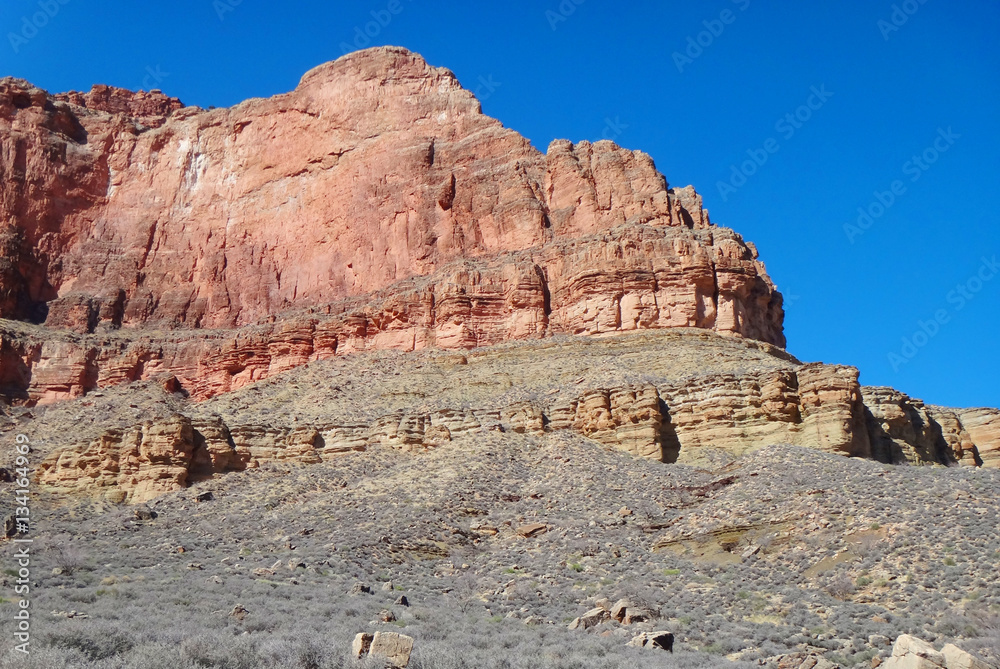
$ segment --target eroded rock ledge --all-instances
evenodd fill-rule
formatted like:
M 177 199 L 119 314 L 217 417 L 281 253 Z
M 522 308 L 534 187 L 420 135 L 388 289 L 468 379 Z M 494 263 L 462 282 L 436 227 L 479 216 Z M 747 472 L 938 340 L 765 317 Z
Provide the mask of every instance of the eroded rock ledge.
M 300 398 L 288 404 L 294 414 L 259 412 L 274 391 L 293 395 L 303 382 L 296 369 L 267 388 L 250 388 L 226 397 L 224 405 L 195 404 L 128 427 L 110 429 L 48 455 L 38 470 L 41 484 L 108 494 L 113 498 L 142 501 L 201 480 L 274 461 L 333 462 L 343 453 L 382 446 L 413 453 L 446 446 L 449 442 L 493 431 L 537 434 L 568 430 L 632 455 L 661 461 L 714 465 L 768 444 L 785 443 L 892 463 L 1000 467 L 1000 410 L 955 410 L 928 406 L 890 389 L 860 387 L 855 368 L 817 364 L 802 365 L 775 358 L 766 370 L 758 362 L 745 369 L 667 379 L 647 374 L 648 380 L 600 385 L 601 371 L 566 382 L 565 377 L 576 372 L 558 363 L 568 354 L 559 349 L 526 348 L 523 352 L 538 368 L 550 367 L 550 390 L 520 395 L 510 381 L 523 371 L 538 372 L 513 362 L 504 375 L 463 355 L 431 354 L 431 373 L 456 378 L 471 394 L 469 403 L 446 395 L 433 407 L 420 406 L 437 392 L 404 365 L 385 372 L 388 389 L 377 391 L 387 398 L 382 408 L 344 400 L 350 377 L 334 374 L 321 364 L 310 373 L 340 380 L 323 393 Z M 311 416 L 303 411 L 329 392 L 329 406 L 319 406 Z M 703 344 L 710 355 L 727 355 Z M 416 367 L 426 368 L 428 357 L 422 357 Z M 770 353 L 757 353 L 765 362 Z

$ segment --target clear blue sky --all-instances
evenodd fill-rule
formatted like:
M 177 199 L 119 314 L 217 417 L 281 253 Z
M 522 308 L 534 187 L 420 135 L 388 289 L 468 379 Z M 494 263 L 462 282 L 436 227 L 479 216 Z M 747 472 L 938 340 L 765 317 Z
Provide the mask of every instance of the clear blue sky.
M 803 360 L 857 365 L 864 383 L 894 386 L 928 402 L 961 406 L 1000 406 L 1000 309 L 1000 271 L 980 266 L 1000 253 L 997 211 L 1000 145 L 1000 8 L 993 0 L 911 0 L 900 2 L 864 0 L 800 3 L 747 0 L 620 2 L 565 0 L 518 0 L 496 3 L 365 0 L 275 3 L 258 0 L 179 0 L 169 3 L 67 0 L 5 0 L 0 8 L 0 74 L 21 76 L 52 92 L 89 88 L 92 83 L 162 89 L 190 104 L 222 106 L 291 90 L 305 70 L 339 56 L 367 26 L 371 45 L 398 44 L 423 54 L 432 64 L 449 67 L 471 89 L 481 88 L 484 110 L 544 149 L 553 138 L 597 140 L 604 136 L 651 154 L 671 185 L 695 184 L 718 224 L 732 227 L 755 243 L 786 298 L 788 349 Z M 743 182 L 732 171 L 754 155 L 768 159 Z M 843 226 L 857 222 L 859 206 L 877 214 L 849 235 Z M 706 45 L 684 57 L 689 37 Z M 805 122 L 778 122 L 797 111 Z M 880 211 L 876 191 L 892 204 Z M 811 98 L 813 86 L 833 96 Z M 916 335 L 912 348 L 902 342 Z

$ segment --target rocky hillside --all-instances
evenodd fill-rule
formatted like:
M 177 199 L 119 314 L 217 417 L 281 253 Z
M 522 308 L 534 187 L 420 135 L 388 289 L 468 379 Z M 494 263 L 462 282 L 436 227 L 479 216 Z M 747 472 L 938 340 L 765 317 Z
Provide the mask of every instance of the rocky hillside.
M 901 463 L 1000 467 L 1000 411 L 933 408 L 890 389 L 860 387 L 856 368 L 801 363 L 774 346 L 695 329 L 675 329 L 602 338 L 555 337 L 533 342 L 515 342 L 461 353 L 432 350 L 412 352 L 382 351 L 308 363 L 248 387 L 196 403 L 186 397 L 172 376 L 91 393 L 84 398 L 31 409 L 14 409 L 8 429 L 25 420 L 40 458 L 37 480 L 46 486 L 138 503 L 203 480 L 276 462 L 335 463 L 345 454 L 383 446 L 405 453 L 425 453 L 465 438 L 480 439 L 492 434 L 574 435 L 656 462 L 719 466 L 767 444 L 794 444 L 837 454 Z
M 36 669 L 193 669 L 208 667 L 231 669 L 385 669 L 348 658 L 356 634 L 392 630 L 415 639 L 409 669 L 751 669 L 867 669 L 890 660 L 894 640 L 910 633 L 935 645 L 925 656 L 935 661 L 950 643 L 988 662 L 924 664 L 900 654 L 903 667 L 990 669 L 1000 666 L 1000 586 L 995 576 L 1000 553 L 998 471 L 984 468 L 893 466 L 790 446 L 764 448 L 713 469 L 663 464 L 606 447 L 567 429 L 539 435 L 496 431 L 462 435 L 428 452 L 403 452 L 384 444 L 319 463 L 273 462 L 164 494 L 148 505 L 120 506 L 104 500 L 38 491 L 34 503 L 32 656 L 26 659 L 3 653 L 0 667 Z M 627 645 L 639 635 L 664 630 L 675 635 L 674 653 Z M 0 615 L 13 616 L 16 602 L 0 601 Z M 3 574 L 3 588 L 12 592 L 14 577 Z
M 53 96 L 19 79 L 0 79 L 0 439 L 30 443 L 19 463 L 13 447 L 0 456 L 0 493 L 30 505 L 29 523 L 6 518 L 5 539 L 31 537 L 31 658 L 0 654 L 0 669 L 370 668 L 391 663 L 413 669 L 555 669 L 764 666 L 776 669 L 895 668 L 982 669 L 1000 665 L 999 534 L 1000 410 L 930 406 L 893 388 L 861 386 L 855 367 L 801 362 L 784 349 L 782 300 L 751 243 L 711 222 L 693 188 L 670 188 L 647 155 L 604 143 L 555 141 L 544 154 L 488 116 L 452 74 L 400 48 L 376 48 L 349 55 L 308 72 L 293 92 L 224 109 L 198 110 L 165 95 L 106 87 Z M 0 596 L 0 615 L 12 621 L 20 605 Z M 19 573 L 8 568 L 0 578 L 10 592 Z

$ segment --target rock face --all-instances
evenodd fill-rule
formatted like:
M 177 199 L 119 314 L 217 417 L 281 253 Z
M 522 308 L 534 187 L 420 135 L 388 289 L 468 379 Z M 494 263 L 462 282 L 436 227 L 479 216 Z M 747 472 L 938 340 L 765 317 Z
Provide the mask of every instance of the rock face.
M 870 441 L 864 421 L 864 408 L 857 370 L 849 367 L 809 364 L 794 370 L 771 371 L 753 374 L 737 374 L 705 377 L 665 389 L 672 422 L 685 448 L 709 446 L 740 454 L 763 443 L 807 444 L 821 449 L 853 456 L 871 457 Z
M 961 450 L 963 462 L 967 462 L 967 453 L 971 454 L 973 462 L 977 463 L 981 462 L 983 467 L 1000 468 L 1000 410 L 988 408 L 977 408 L 954 412 L 961 427 L 959 440 L 952 439 L 949 443 L 959 443 Z M 942 414 L 947 414 L 949 410 L 943 410 Z
M 891 388 L 879 387 L 868 387 L 863 389 L 865 405 L 868 409 L 867 420 L 873 456 L 885 462 L 898 462 L 952 464 L 959 463 L 972 466 L 1000 467 L 1000 410 L 987 408 L 967 409 L 955 409 L 927 405 Z
M 3 328 L 4 392 L 24 402 L 52 401 L 168 370 L 199 397 L 211 396 L 312 359 L 371 348 L 467 348 L 558 333 L 597 334 L 626 330 L 691 326 L 783 345 L 781 300 L 751 245 L 729 229 L 714 227 L 693 188 L 671 189 L 648 156 L 607 143 L 554 142 L 543 155 L 521 136 L 481 113 L 478 101 L 450 74 L 399 48 L 378 48 L 352 54 L 308 72 L 293 92 L 224 109 L 200 110 L 163 95 L 96 86 L 90 92 L 51 96 L 19 79 L 0 79 L 0 317 L 104 336 L 26 340 L 13 328 Z M 188 330 L 185 334 L 147 336 L 155 330 Z
M 158 91 L 144 92 L 145 91 L 134 92 L 124 89 L 103 85 L 94 85 L 89 93 L 71 92 L 52 96 L 53 102 L 64 102 L 74 106 L 112 115 L 122 114 L 126 117 L 137 121 L 148 128 L 157 128 L 163 125 L 170 114 L 184 107 L 179 99 L 169 97 Z
M 223 472 L 242 468 L 242 463 L 225 441 L 223 432 L 200 426 L 208 432 L 208 437 L 194 428 L 190 419 L 180 414 L 167 419 L 146 423 L 131 430 L 109 430 L 93 441 L 81 444 L 76 448 L 63 450 L 46 464 L 44 470 L 39 473 L 39 480 L 57 486 L 78 486 L 84 476 L 95 489 L 112 489 L 126 493 L 129 500 L 135 503 L 147 501 L 171 490 L 179 489 L 200 478 Z

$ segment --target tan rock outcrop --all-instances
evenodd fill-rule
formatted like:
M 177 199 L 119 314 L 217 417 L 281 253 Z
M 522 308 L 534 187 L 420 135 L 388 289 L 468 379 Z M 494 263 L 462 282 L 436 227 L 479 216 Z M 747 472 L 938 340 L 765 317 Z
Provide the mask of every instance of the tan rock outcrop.
M 383 659 L 388 667 L 401 669 L 408 666 L 414 645 L 414 639 L 406 635 L 390 632 L 374 632 L 368 652 L 369 656 Z
M 570 428 L 601 443 L 614 446 L 638 456 L 667 461 L 676 461 L 676 451 L 665 452 L 663 416 L 660 397 L 654 386 L 591 390 L 570 404 L 552 407 L 548 412 L 552 429 L 563 429 Z
M 893 648 L 892 656 L 881 666 L 887 669 L 987 669 L 988 665 L 952 644 L 946 644 L 941 651 L 937 651 L 930 643 L 909 635 L 904 634 L 897 638 Z
M 366 656 L 370 649 L 373 637 L 373 633 L 359 633 L 353 638 L 351 653 L 352 657 L 360 659 Z
M 884 462 L 898 462 L 950 464 L 962 459 L 965 453 L 966 435 L 956 414 L 951 413 L 942 415 L 948 424 L 952 443 L 947 442 L 942 425 L 936 420 L 939 412 L 933 412 L 921 402 L 891 388 L 864 388 L 865 403 L 870 412 L 869 429 L 873 436 L 873 449 Z M 961 452 L 956 458 L 956 451 Z
M 992 466 L 993 460 L 982 461 L 978 454 L 997 450 L 989 411 L 966 412 L 926 406 L 890 389 L 864 388 L 865 405 L 855 368 L 808 364 L 755 372 L 706 374 L 679 382 L 625 384 L 600 388 L 577 384 L 528 399 L 503 394 L 509 383 L 488 365 L 477 372 L 465 382 L 488 389 L 478 406 L 392 409 L 369 406 L 361 413 L 338 418 L 338 408 L 319 412 L 316 419 L 269 418 L 266 411 L 238 409 L 225 420 L 188 402 L 191 417 L 175 414 L 148 421 L 134 428 L 114 427 L 92 438 L 62 444 L 46 457 L 39 470 L 39 481 L 46 485 L 108 494 L 112 486 L 133 503 L 228 472 L 280 461 L 303 463 L 335 462 L 342 454 L 382 446 L 413 454 L 445 446 L 452 441 L 496 431 L 538 435 L 555 431 L 573 431 L 608 447 L 658 461 L 703 464 L 781 442 L 850 456 L 873 457 L 884 462 L 943 463 Z M 964 427 L 970 416 L 981 421 Z M 402 393 L 411 381 L 402 378 Z
M 980 408 L 978 409 L 961 410 L 956 412 L 972 443 L 975 454 L 985 467 L 1000 468 L 1000 410 L 988 408 Z
M 643 632 L 632 638 L 627 645 L 631 647 L 636 647 L 652 649 L 658 649 L 673 652 L 674 635 L 666 631 L 657 631 L 655 632 Z
M 574 619 L 567 627 L 572 630 L 579 629 L 586 630 L 596 626 L 610 619 L 610 615 L 607 609 L 600 607 L 595 607 L 587 612 L 583 615 Z
M 868 422 L 875 457 L 886 462 L 900 462 L 942 464 L 959 463 L 972 466 L 1000 467 L 1000 410 L 987 408 L 957 409 L 927 405 L 891 388 L 877 387 L 865 387 L 864 392 L 865 403 L 869 410 Z
M 890 669 L 915 669 L 946 668 L 946 661 L 943 655 L 934 649 L 932 645 L 913 636 L 904 634 L 899 636 L 894 645 L 892 655 L 884 665 Z
M 984 662 L 974 657 L 969 653 L 950 643 L 943 646 L 941 653 L 945 659 L 947 669 L 989 669 L 988 665 Z
M 99 489 L 113 487 L 127 492 L 129 502 L 136 503 L 147 501 L 167 492 L 186 487 L 195 447 L 194 434 L 190 419 L 179 414 L 167 420 L 147 423 L 133 430 L 122 431 L 112 430 L 91 442 L 60 451 L 39 466 L 37 477 L 40 482 L 58 488 L 78 488 L 82 486 Z
M 699 449 L 713 449 L 738 454 L 765 444 L 784 443 L 808 446 L 851 456 L 868 457 L 870 452 L 857 369 L 848 367 L 812 364 L 800 366 L 797 371 L 780 371 L 741 375 L 705 376 L 660 390 L 670 414 L 670 421 L 680 446 L 680 462 L 696 461 Z
M 397 366 L 383 369 L 377 398 L 360 403 L 350 400 L 350 384 L 368 365 L 349 359 L 318 362 L 318 369 L 336 368 L 341 380 L 329 391 L 287 405 L 296 413 L 271 416 L 268 397 L 298 395 L 302 378 L 311 384 L 325 375 L 305 368 L 289 372 L 288 389 L 274 381 L 233 393 L 235 404 L 222 397 L 199 405 L 170 394 L 174 376 L 159 377 L 148 386 L 170 400 L 171 411 L 129 428 L 131 417 L 78 442 L 60 432 L 58 448 L 45 457 L 38 480 L 45 485 L 119 495 L 135 502 L 228 472 L 280 461 L 303 463 L 334 462 L 343 454 L 379 446 L 414 454 L 447 446 L 450 442 L 496 431 L 536 435 L 567 430 L 609 447 L 654 460 L 706 465 L 771 444 L 792 444 L 855 457 L 871 457 L 882 461 L 993 466 L 995 459 L 979 455 L 997 452 L 996 411 L 933 408 L 889 388 L 860 388 L 856 368 L 794 362 L 783 352 L 692 330 L 684 334 L 623 335 L 600 343 L 576 338 L 572 343 L 538 342 L 466 354 L 420 353 L 412 370 L 409 355 L 395 357 Z M 588 366 L 601 360 L 579 356 L 596 350 L 624 354 L 623 370 L 658 364 L 666 356 L 678 356 L 642 382 L 598 383 L 606 375 Z M 741 362 L 728 371 L 689 373 L 727 357 Z M 433 406 L 422 406 L 441 395 L 440 378 L 455 386 Z M 679 364 L 686 371 L 668 380 L 656 375 Z

